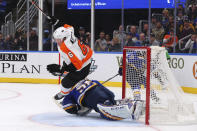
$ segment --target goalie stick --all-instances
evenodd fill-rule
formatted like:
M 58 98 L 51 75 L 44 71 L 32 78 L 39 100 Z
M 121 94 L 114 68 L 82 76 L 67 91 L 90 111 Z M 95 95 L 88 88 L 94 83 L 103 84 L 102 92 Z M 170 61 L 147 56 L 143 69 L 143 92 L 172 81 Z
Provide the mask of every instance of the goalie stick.
M 102 83 L 100 84 L 103 84 L 109 81 L 119 75 L 119 73 L 117 74 L 112 77 L 108 79 Z

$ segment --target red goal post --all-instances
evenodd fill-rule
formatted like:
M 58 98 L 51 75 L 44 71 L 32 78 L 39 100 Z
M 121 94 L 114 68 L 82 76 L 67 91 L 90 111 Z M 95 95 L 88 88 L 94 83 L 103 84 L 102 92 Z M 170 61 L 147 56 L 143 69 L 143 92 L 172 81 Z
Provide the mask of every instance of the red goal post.
M 145 120 L 145 124 L 149 125 L 149 109 L 150 105 L 149 107 L 150 101 L 150 69 L 151 53 L 151 49 L 148 47 L 124 47 L 123 50 L 123 59 L 122 64 L 123 68 L 122 87 L 122 98 L 124 99 L 126 96 L 126 62 L 127 64 L 126 59 L 127 51 L 130 50 L 142 50 L 146 52 L 146 56 L 147 60 L 146 65 L 147 68 L 146 77 L 147 75 L 146 80 L 146 101 L 147 99 L 146 104 L 146 112 L 147 112 L 145 116 L 146 117 Z

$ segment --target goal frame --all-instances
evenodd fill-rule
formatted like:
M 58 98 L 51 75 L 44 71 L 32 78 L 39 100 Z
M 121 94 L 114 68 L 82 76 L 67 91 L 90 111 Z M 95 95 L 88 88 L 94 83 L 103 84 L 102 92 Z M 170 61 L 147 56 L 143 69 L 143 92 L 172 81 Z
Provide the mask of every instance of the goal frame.
M 146 55 L 147 60 L 146 65 L 147 69 L 145 70 L 147 70 L 146 75 L 147 76 L 146 79 L 146 103 L 145 118 L 145 124 L 148 125 L 149 125 L 150 113 L 150 74 L 151 58 L 151 48 L 149 47 L 137 47 L 127 46 L 123 48 L 123 62 L 122 64 L 123 68 L 122 83 L 122 98 L 123 100 L 126 96 L 126 51 L 130 49 L 141 49 L 146 50 L 147 54 L 146 52 L 147 57 Z

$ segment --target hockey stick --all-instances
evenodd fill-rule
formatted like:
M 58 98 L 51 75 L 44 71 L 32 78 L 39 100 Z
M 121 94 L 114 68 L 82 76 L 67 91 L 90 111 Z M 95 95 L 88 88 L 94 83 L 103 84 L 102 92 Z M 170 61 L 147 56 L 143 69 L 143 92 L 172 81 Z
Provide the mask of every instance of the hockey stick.
M 35 7 L 42 12 L 43 16 L 44 15 L 49 19 L 51 19 L 51 17 L 44 13 L 44 11 L 32 0 L 29 1 L 33 4 L 31 5 L 35 5 L 33 6 Z
M 34 8 L 35 7 L 42 12 L 42 13 L 48 20 L 52 20 L 54 18 L 50 16 L 45 13 L 44 12 L 33 0 L 30 0 L 32 4 L 33 6 L 34 4 Z M 56 19 L 55 23 L 52 25 L 56 25 L 59 21 L 59 19 Z
M 112 77 L 108 79 L 102 83 L 100 84 L 103 84 L 109 81 L 119 75 L 120 74 L 117 74 Z

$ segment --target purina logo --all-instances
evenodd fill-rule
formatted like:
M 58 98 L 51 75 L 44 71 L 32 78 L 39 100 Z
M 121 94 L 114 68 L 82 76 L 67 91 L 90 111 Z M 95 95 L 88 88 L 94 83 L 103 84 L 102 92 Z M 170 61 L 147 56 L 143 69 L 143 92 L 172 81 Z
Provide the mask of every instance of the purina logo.
M 197 62 L 195 62 L 193 66 L 193 75 L 196 80 L 197 78 Z
M 12 54 L 4 53 L 0 53 L 0 61 L 27 61 L 27 54 Z

